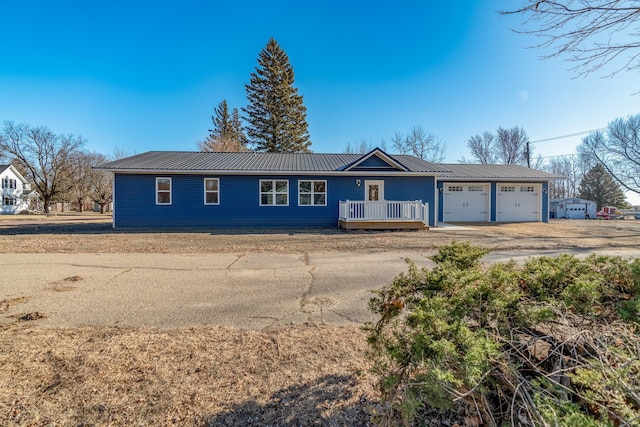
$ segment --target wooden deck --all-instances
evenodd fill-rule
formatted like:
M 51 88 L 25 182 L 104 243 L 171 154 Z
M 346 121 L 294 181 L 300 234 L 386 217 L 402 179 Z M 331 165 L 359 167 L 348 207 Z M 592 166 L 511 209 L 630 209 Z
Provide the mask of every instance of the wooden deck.
M 427 230 L 430 228 L 421 221 L 349 221 L 341 220 L 339 222 L 339 227 L 346 231 L 353 230 Z
M 428 204 L 422 204 L 420 200 L 412 201 L 347 201 L 339 201 L 339 216 L 338 221 L 339 227 L 345 230 L 421 230 L 428 229 Z

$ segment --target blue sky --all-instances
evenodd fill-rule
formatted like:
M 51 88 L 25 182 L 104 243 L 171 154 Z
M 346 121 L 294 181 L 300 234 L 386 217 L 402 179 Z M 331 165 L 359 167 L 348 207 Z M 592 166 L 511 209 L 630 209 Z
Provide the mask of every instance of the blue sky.
M 502 127 L 523 126 L 532 142 L 603 127 L 612 119 L 640 113 L 638 73 L 620 74 L 611 80 L 599 74 L 576 79 L 562 59 L 541 61 L 537 58 L 546 52 L 525 48 L 535 41 L 510 30 L 521 26 L 521 17 L 500 17 L 495 11 L 520 3 L 506 0 L 453 1 L 449 2 L 404 1 L 392 2 L 350 1 L 300 2 L 123 1 L 0 0 L 0 120 L 48 126 L 53 132 L 81 134 L 88 150 L 111 154 L 116 147 L 131 154 L 152 150 L 193 150 L 210 128 L 213 109 L 225 98 L 232 108 L 246 106 L 245 86 L 255 68 L 257 56 L 272 35 L 288 54 L 296 74 L 296 85 L 304 99 L 314 152 L 343 152 L 348 143 L 356 144 L 363 139 L 374 146 L 417 125 L 445 140 L 448 146 L 446 161 L 453 162 L 468 154 L 466 143 L 470 136 Z M 582 136 L 537 143 L 534 153 L 546 156 L 573 153 Z

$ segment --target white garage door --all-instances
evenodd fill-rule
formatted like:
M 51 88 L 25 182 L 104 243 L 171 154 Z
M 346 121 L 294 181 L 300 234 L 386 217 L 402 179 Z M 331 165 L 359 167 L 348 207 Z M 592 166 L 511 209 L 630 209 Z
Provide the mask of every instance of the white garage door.
M 497 222 L 532 222 L 541 221 L 541 200 L 540 195 L 541 189 L 541 185 L 537 184 L 499 184 L 497 186 Z
M 444 216 L 443 220 L 446 222 L 486 222 L 490 220 L 489 215 L 489 185 L 485 184 L 461 184 L 463 183 L 450 184 L 444 183 Z

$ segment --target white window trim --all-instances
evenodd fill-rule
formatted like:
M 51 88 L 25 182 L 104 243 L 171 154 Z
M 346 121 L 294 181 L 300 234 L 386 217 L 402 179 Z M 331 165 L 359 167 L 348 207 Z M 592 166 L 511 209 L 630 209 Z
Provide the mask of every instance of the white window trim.
M 204 190 L 204 204 L 213 206 L 216 205 L 220 205 L 220 179 L 218 178 L 204 178 L 203 182 Z M 219 201 L 216 203 L 207 203 L 207 193 L 217 193 L 218 197 L 217 200 Z M 217 181 L 217 191 L 207 190 L 207 186 L 206 184 L 208 180 L 213 180 Z
M 163 206 L 172 205 L 173 198 L 172 197 L 172 191 L 173 187 L 172 182 L 172 178 L 170 177 L 156 177 L 155 180 L 155 199 L 156 205 Z M 158 196 L 159 192 L 168 192 L 169 194 L 169 203 L 159 203 L 158 200 Z M 169 182 L 169 190 L 159 190 L 158 187 L 158 181 L 162 179 L 163 180 L 168 178 Z
M 312 206 L 327 206 L 328 188 L 326 180 L 303 179 L 298 181 L 298 206 L 305 206 L 303 207 Z M 311 182 L 311 192 L 303 194 L 309 194 L 311 197 L 311 204 L 300 204 L 300 195 L 302 194 L 300 190 L 300 182 Z M 323 182 L 325 191 L 316 193 L 314 190 L 314 182 Z M 324 194 L 325 198 L 324 199 L 324 204 L 316 204 L 314 196 L 316 194 Z
M 290 184 L 289 180 L 285 179 L 259 179 L 259 206 L 289 206 L 289 194 Z M 276 204 L 276 195 L 285 193 L 276 193 L 276 182 L 282 181 L 287 183 L 287 187 L 286 198 L 287 204 Z M 273 194 L 273 204 L 262 204 L 262 194 Z M 271 192 L 262 192 L 262 182 L 269 182 L 273 183 Z

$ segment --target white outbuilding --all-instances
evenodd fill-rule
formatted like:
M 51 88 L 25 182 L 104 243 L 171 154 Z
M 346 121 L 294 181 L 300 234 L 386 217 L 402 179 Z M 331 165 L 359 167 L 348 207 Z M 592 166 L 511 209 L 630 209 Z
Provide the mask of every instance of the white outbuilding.
M 597 206 L 596 202 L 584 199 L 576 198 L 565 198 L 561 199 L 552 199 L 550 202 L 550 217 L 553 218 L 576 219 L 595 219 L 597 214 Z

